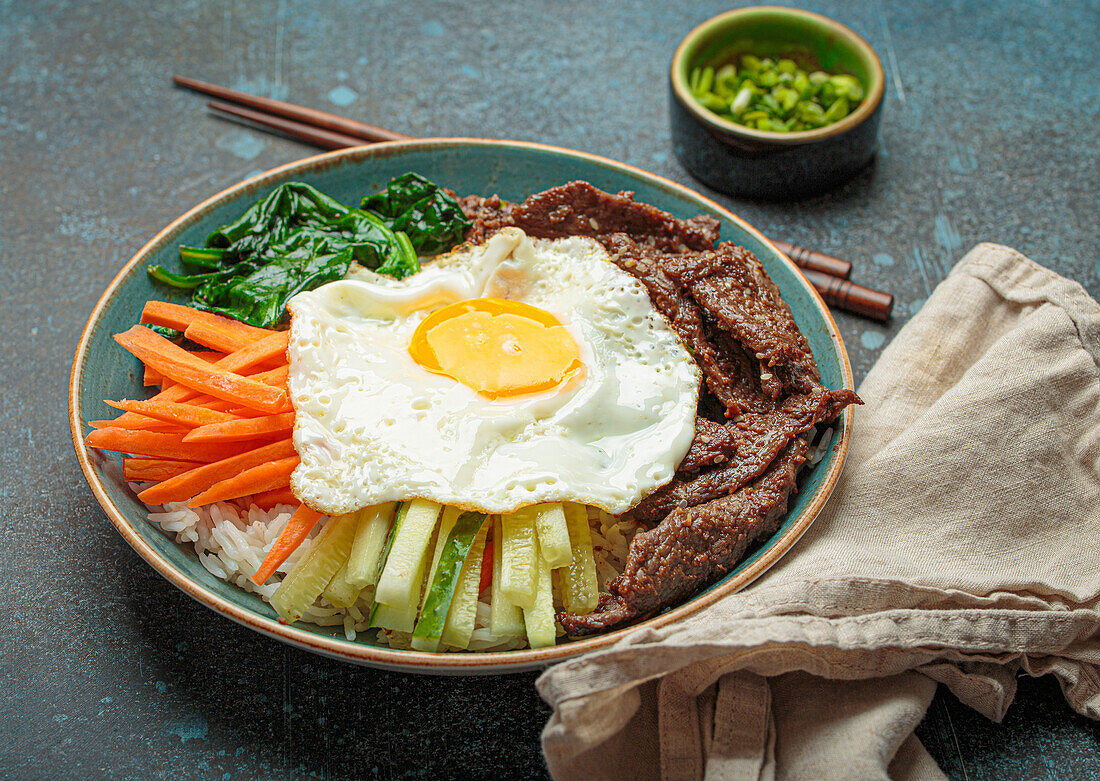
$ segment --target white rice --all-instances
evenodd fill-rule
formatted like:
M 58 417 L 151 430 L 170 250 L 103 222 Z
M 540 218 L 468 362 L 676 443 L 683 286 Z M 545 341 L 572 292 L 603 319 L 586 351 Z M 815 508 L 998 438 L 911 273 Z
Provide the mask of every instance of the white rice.
M 171 503 L 164 506 L 149 506 L 148 520 L 182 544 L 192 544 L 200 562 L 211 574 L 269 602 L 280 582 L 309 551 L 328 519 L 318 524 L 309 537 L 279 568 L 265 584 L 258 586 L 250 580 L 296 508 L 283 504 L 266 511 L 246 498 L 227 502 L 219 502 L 193 509 L 182 503 Z M 588 508 L 599 588 L 606 593 L 608 583 L 621 572 L 626 562 L 630 541 L 641 527 L 636 524 L 619 520 L 596 508 Z M 368 587 L 353 606 L 338 609 L 320 597 L 306 611 L 300 621 L 324 627 L 337 627 L 348 640 L 354 640 L 363 632 L 377 633 L 377 640 L 392 647 L 409 648 L 409 634 L 388 630 L 370 630 L 368 626 L 373 590 Z M 488 632 L 490 605 L 479 601 L 469 651 L 502 651 L 527 647 L 526 637 L 497 637 Z M 135 483 L 137 492 L 146 486 Z M 441 650 L 457 650 L 442 645 Z M 565 631 L 558 625 L 558 636 Z

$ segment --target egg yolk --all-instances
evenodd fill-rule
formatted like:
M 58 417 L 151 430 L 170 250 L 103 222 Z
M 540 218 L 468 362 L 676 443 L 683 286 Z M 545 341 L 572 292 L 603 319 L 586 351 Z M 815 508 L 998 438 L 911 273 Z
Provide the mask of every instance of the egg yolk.
M 433 312 L 418 325 L 409 344 L 409 352 L 416 363 L 428 371 L 450 377 L 490 399 L 509 397 L 547 390 L 565 383 L 580 374 L 583 369 L 578 345 L 553 314 L 525 303 L 498 298 L 478 298 L 451 304 Z

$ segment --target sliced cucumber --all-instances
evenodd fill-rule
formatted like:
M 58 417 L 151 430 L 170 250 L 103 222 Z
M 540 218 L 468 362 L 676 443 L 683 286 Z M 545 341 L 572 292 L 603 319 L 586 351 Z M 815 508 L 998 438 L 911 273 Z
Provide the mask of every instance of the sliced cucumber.
M 586 614 L 595 609 L 598 601 L 598 587 L 591 533 L 586 509 L 583 505 L 568 503 L 563 506 L 572 548 L 572 557 L 569 566 L 559 571 L 560 579 L 560 590 L 564 607 L 568 612 L 576 614 Z
M 411 641 L 412 646 L 418 650 L 429 651 L 437 650 L 466 559 L 477 536 L 484 524 L 486 515 L 467 511 L 451 521 L 445 538 L 442 523 L 439 539 L 444 541 L 442 545 L 437 545 L 438 563 Z M 445 523 L 449 513 L 444 512 Z
M 417 613 L 415 605 L 400 608 L 374 603 L 369 618 L 369 626 L 373 628 L 382 628 L 404 632 L 412 632 L 415 626 Z
M 314 546 L 283 580 L 271 598 L 272 606 L 282 618 L 289 622 L 297 621 L 321 593 L 347 559 L 354 537 L 356 526 L 354 514 L 332 517 L 321 532 Z
M 556 638 L 556 632 L 553 599 L 551 568 L 543 556 L 539 555 L 537 559 L 537 588 L 535 601 L 531 608 L 524 608 L 523 613 L 528 641 L 531 648 L 538 648 L 554 646 Z
M 346 560 L 322 592 L 322 596 L 334 607 L 346 608 L 356 602 L 362 589 L 350 583 L 347 579 L 347 573 L 349 564 Z
M 494 635 L 504 637 L 519 637 L 525 633 L 522 610 L 505 595 L 501 586 L 502 580 L 502 523 L 500 517 L 495 515 L 493 533 L 493 576 L 491 585 L 490 608 L 490 632 Z
M 372 607 L 368 619 L 369 626 L 405 632 L 412 632 L 415 626 L 416 614 L 416 605 L 411 605 L 400 607 L 392 607 L 375 602 Z M 394 540 L 409 510 L 409 503 L 403 503 L 398 506 L 393 524 L 388 531 L 379 561 L 378 569 L 381 570 L 392 548 Z
M 414 613 L 419 603 L 421 582 L 426 564 L 427 554 L 441 509 L 439 504 L 421 499 L 417 499 L 408 503 L 406 511 L 399 524 L 395 523 L 395 533 L 376 587 L 375 600 L 379 603 L 400 608 L 412 607 Z
M 359 510 L 360 522 L 349 558 L 346 578 L 349 584 L 363 588 L 376 583 L 380 570 L 381 556 L 395 512 L 396 504 L 391 502 Z
M 502 550 L 501 587 L 504 594 L 512 603 L 524 608 L 531 608 L 535 603 L 537 576 L 537 540 L 533 513 L 525 509 L 501 517 L 502 529 L 501 546 Z
M 426 570 L 426 581 L 429 585 L 433 584 L 439 561 L 450 540 L 451 533 L 462 512 L 460 508 L 449 506 L 444 506 L 440 520 L 436 537 L 431 565 Z M 422 595 L 419 606 L 422 610 L 431 590 L 430 586 Z
M 483 522 L 465 558 L 448 614 L 441 638 L 442 642 L 453 647 L 464 649 L 468 647 L 475 625 L 481 580 L 481 572 L 485 545 L 490 526 L 490 522 Z
M 321 595 L 333 606 L 345 608 L 350 606 L 356 602 L 363 587 L 350 581 L 348 577 L 355 549 L 355 543 L 353 539 L 348 558 L 334 576 Z M 367 525 L 373 514 L 373 508 L 366 508 L 351 514 L 355 517 L 356 530 L 354 539 L 358 540 L 363 530 Z
M 548 503 L 531 506 L 525 509 L 534 513 L 539 549 L 542 556 L 552 568 L 567 566 L 572 558 L 569 534 L 561 503 Z

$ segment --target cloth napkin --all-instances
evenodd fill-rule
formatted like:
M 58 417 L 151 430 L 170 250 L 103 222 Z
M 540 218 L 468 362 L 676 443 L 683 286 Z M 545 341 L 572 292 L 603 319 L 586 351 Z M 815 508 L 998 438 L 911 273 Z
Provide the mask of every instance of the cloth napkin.
M 885 351 L 858 391 L 867 405 L 856 409 L 849 457 L 832 499 L 799 543 L 757 582 L 681 622 L 656 630 L 641 628 L 607 649 L 558 664 L 538 678 L 538 691 L 555 710 L 541 737 L 549 768 L 557 779 L 881 779 L 944 778 L 913 733 L 941 681 L 964 703 L 997 721 L 1014 697 L 1016 673 L 1057 675 L 1069 704 L 1079 712 L 1100 719 L 1100 307 L 1083 289 L 1006 247 L 983 243 L 967 254 Z

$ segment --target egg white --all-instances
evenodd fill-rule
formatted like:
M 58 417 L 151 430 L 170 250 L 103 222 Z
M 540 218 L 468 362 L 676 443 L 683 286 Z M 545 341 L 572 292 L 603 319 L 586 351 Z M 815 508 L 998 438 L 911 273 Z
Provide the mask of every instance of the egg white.
M 603 247 L 589 238 L 531 239 L 517 228 L 506 228 L 482 245 L 462 247 L 432 262 L 414 276 L 400 282 L 364 270 L 291 299 L 290 390 L 296 414 L 294 442 L 302 462 L 291 477 L 294 493 L 316 510 L 335 515 L 386 501 L 426 498 L 438 503 L 504 514 L 537 502 L 577 501 L 621 513 L 670 480 L 693 439 L 699 380 L 697 367 L 665 319 L 654 310 L 641 283 L 612 264 Z M 419 321 L 441 306 L 477 297 L 507 298 L 539 307 L 555 315 L 578 343 L 585 369 L 581 380 L 547 391 L 492 401 L 450 378 L 428 372 L 413 361 L 407 347 Z

